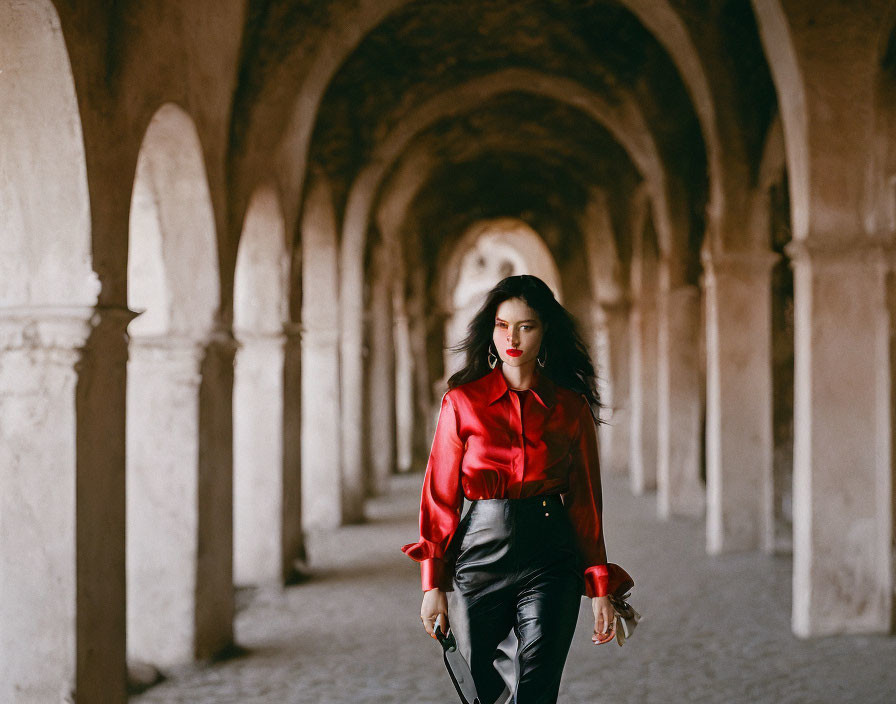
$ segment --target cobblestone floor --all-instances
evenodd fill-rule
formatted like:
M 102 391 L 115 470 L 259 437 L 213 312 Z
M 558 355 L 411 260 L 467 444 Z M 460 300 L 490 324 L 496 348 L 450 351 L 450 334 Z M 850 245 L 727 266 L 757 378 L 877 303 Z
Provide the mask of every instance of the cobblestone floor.
M 623 565 L 637 581 L 632 600 L 644 617 L 632 639 L 621 649 L 615 644 L 591 645 L 588 603 L 583 598 L 578 631 L 564 674 L 560 700 L 566 704 L 623 703 L 639 704 L 772 702 L 784 704 L 837 702 L 896 703 L 896 637 L 849 636 L 801 641 L 790 633 L 790 559 L 751 554 L 711 558 L 704 553 L 703 522 L 678 519 L 666 522 L 656 520 L 653 496 L 632 497 L 621 479 L 605 478 L 605 528 L 610 559 Z M 389 496 L 369 502 L 367 524 L 345 527 L 327 535 L 309 537 L 309 552 L 315 575 L 311 581 L 285 590 L 243 594 L 235 628 L 237 640 L 248 654 L 223 663 L 191 667 L 169 673 L 170 679 L 131 700 L 140 704 L 330 704 L 446 703 L 456 701 L 437 643 L 423 632 L 419 619 L 418 569 L 398 548 L 416 539 L 416 511 L 421 475 L 397 478 Z

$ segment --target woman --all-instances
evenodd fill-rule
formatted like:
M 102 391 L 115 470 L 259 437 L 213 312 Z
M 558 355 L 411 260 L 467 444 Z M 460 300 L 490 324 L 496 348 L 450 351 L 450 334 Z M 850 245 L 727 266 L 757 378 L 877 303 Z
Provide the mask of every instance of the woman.
M 578 614 L 581 594 L 590 596 L 595 621 L 592 643 L 607 642 L 613 638 L 614 611 L 608 596 L 633 586 L 631 578 L 620 567 L 607 563 L 601 520 L 601 495 L 596 428 L 592 408 L 598 406 L 594 368 L 571 315 L 557 302 L 548 286 L 535 276 L 524 275 L 505 278 L 490 291 L 457 350 L 466 352 L 466 366 L 448 380 L 423 484 L 420 515 L 420 541 L 401 548 L 407 555 L 421 563 L 423 598 L 420 617 L 427 632 L 434 637 L 437 618 L 444 632 L 450 626 L 469 663 L 481 704 L 503 701 L 510 689 L 517 702 L 555 702 Z M 496 663 L 496 650 L 512 630 L 518 641 L 513 669 Z M 462 521 L 460 515 L 464 495 L 473 503 Z

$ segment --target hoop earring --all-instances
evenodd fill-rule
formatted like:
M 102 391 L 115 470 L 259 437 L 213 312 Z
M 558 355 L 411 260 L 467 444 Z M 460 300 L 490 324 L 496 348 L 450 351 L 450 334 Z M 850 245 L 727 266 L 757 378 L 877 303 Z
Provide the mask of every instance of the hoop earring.
M 490 342 L 487 357 L 487 361 L 490 368 L 494 369 L 498 361 L 497 355 L 492 353 L 492 346 Z
M 536 360 L 539 366 L 543 368 L 545 367 L 547 359 L 547 352 L 545 348 L 544 356 L 544 360 L 540 357 L 536 357 Z

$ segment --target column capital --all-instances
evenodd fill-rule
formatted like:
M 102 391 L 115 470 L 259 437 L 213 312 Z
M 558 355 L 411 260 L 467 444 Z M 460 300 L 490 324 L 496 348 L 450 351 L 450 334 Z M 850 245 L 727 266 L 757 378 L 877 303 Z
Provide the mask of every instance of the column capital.
M 73 350 L 84 346 L 94 325 L 99 321 L 99 314 L 93 306 L 21 306 L 0 308 L 0 350 L 26 349 Z
M 311 324 L 299 326 L 299 336 L 303 345 L 327 346 L 334 345 L 338 345 L 340 337 L 339 330 L 335 327 L 329 325 Z
M 701 260 L 705 270 L 717 273 L 737 273 L 760 274 L 769 272 L 781 259 L 780 255 L 770 250 L 732 250 L 734 251 L 710 252 L 704 250 L 701 254 Z
M 131 337 L 130 349 L 132 358 L 136 355 L 148 361 L 165 360 L 199 364 L 204 357 L 206 346 L 203 342 L 190 336 L 178 335 L 165 335 L 139 336 Z
M 206 348 L 213 347 L 220 351 L 235 353 L 239 345 L 235 336 L 230 328 L 219 324 L 215 326 L 205 340 L 200 340 Z
M 299 322 L 293 321 L 287 321 L 283 323 L 283 335 L 288 339 L 292 340 L 301 338 L 302 330 L 302 326 Z
M 629 298 L 620 298 L 614 300 L 600 301 L 599 305 L 606 314 L 626 314 L 631 310 L 633 303 Z
M 285 339 L 287 335 L 286 326 L 282 326 L 280 330 L 262 330 L 264 331 L 237 329 L 234 330 L 234 336 L 237 346 L 261 345 L 282 343 Z
M 888 267 L 896 266 L 896 243 L 876 238 L 862 236 L 855 238 L 848 238 L 817 240 L 793 240 L 785 246 L 785 252 L 795 266 L 810 264 L 824 266 L 849 265 L 873 265 L 878 264 Z
M 455 314 L 455 310 L 449 310 L 444 308 L 438 307 L 429 310 L 424 316 L 428 327 L 436 327 L 442 325 Z
M 165 378 L 189 388 L 198 388 L 201 381 L 201 368 L 206 352 L 206 345 L 192 337 L 171 335 L 159 335 L 161 336 L 132 337 L 128 351 L 129 375 L 135 369 L 129 365 L 137 365 L 142 370 L 151 369 L 163 371 Z

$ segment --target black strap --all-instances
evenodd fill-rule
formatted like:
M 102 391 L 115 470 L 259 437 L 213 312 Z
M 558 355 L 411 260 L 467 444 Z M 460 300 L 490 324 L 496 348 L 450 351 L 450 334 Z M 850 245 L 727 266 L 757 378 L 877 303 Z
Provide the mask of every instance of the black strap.
M 462 704 L 481 704 L 477 695 L 471 702 L 464 694 L 449 660 L 448 655 L 450 652 L 455 657 L 462 660 L 462 656 L 456 652 L 457 648 L 456 641 L 453 633 L 444 634 L 441 629 L 440 625 L 436 625 L 435 632 L 437 638 L 443 649 L 443 656 L 446 667 Z

